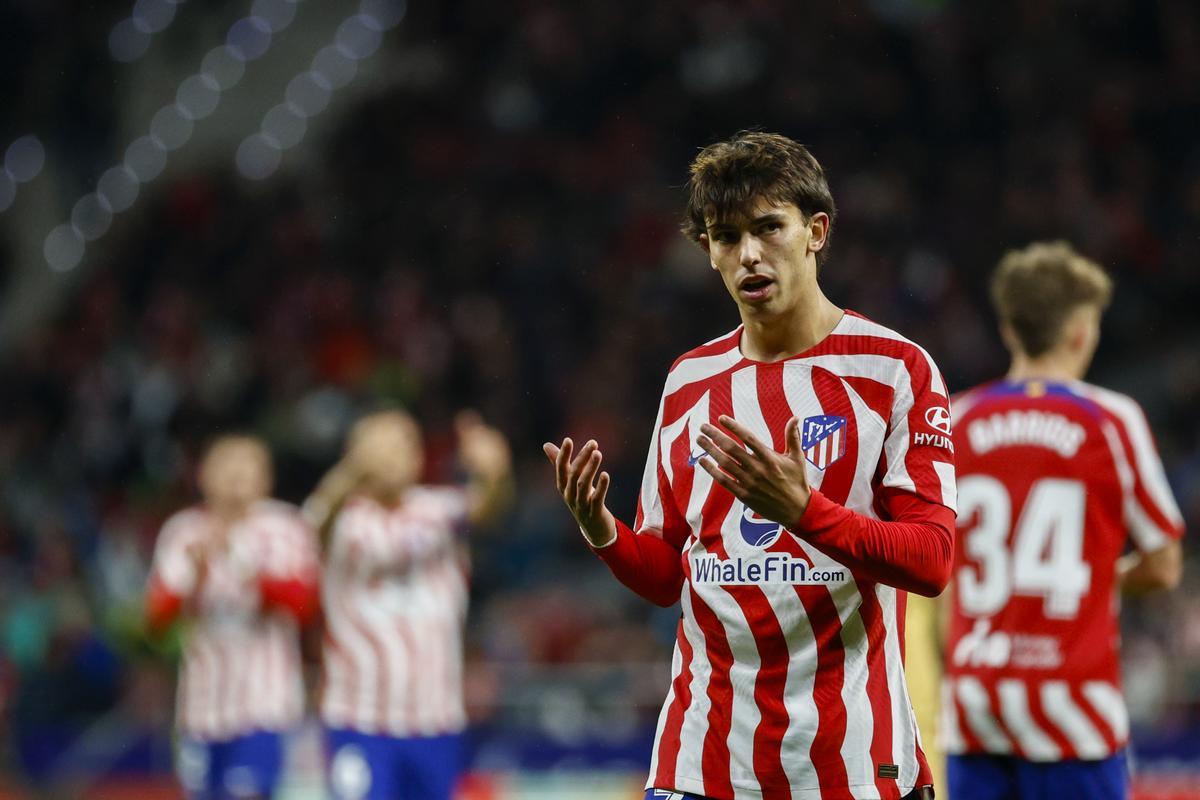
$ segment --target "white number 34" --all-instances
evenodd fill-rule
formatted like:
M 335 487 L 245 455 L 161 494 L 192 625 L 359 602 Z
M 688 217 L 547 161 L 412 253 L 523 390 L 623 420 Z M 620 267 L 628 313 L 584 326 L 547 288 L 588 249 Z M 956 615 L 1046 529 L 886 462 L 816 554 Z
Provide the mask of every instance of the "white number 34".
M 976 523 L 964 540 L 965 553 L 976 567 L 963 566 L 956 575 L 962 610 L 970 616 L 990 616 L 1004 607 L 1012 595 L 1044 597 L 1044 613 L 1047 618 L 1069 619 L 1077 616 L 1081 600 L 1091 585 L 1091 567 L 1083 559 L 1083 543 L 1086 490 L 1080 481 L 1048 478 L 1033 483 L 1015 528 L 1011 525 L 1015 512 L 1009 493 L 1002 482 L 985 475 L 963 476 L 958 485 L 959 520 L 965 523 L 978 515 Z M 1012 529 L 1011 552 L 1008 539 Z

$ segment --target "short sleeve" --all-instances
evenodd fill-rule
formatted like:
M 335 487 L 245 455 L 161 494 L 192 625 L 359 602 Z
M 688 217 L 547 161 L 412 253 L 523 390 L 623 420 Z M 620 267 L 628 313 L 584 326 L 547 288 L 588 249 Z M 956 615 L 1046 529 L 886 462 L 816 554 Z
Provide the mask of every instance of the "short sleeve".
M 885 467 L 882 483 L 884 504 L 889 490 L 912 494 L 923 500 L 956 510 L 956 490 L 950 404 L 944 381 L 935 364 L 926 352 L 913 344 L 895 378 L 892 410 L 887 428 L 884 451 Z
M 180 596 L 188 595 L 195 590 L 198 577 L 193 559 L 188 551 L 190 546 L 202 536 L 203 517 L 193 509 L 174 514 L 164 525 L 157 539 L 151 569 L 151 578 L 173 594 Z
M 1152 552 L 1181 537 L 1184 531 L 1183 518 L 1167 480 L 1164 467 L 1145 415 L 1136 402 L 1129 398 L 1121 397 L 1115 401 L 1111 398 L 1103 405 L 1114 415 L 1116 440 L 1111 445 L 1116 459 L 1123 492 L 1122 511 L 1125 525 L 1135 546 L 1143 552 Z

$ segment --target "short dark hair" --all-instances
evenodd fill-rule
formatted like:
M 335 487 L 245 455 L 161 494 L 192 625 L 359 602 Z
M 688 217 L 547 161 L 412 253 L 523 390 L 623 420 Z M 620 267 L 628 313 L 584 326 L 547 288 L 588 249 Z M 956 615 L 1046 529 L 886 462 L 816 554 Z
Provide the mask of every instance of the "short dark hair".
M 706 221 L 749 211 L 752 204 L 759 199 L 795 205 L 808 220 L 817 212 L 825 212 L 830 218 L 830 230 L 836 217 L 836 208 L 822 167 L 805 146 L 783 135 L 758 131 L 741 131 L 728 140 L 711 144 L 701 150 L 692 163 L 687 187 L 688 197 L 682 231 L 695 242 L 707 231 Z M 828 251 L 828 237 L 825 247 L 817 253 L 818 264 L 823 261 Z
M 1014 249 L 1005 254 L 992 276 L 991 293 L 993 304 L 1002 323 L 1011 329 L 1024 353 L 1032 357 L 1043 355 L 1058 343 L 1068 316 L 1078 307 L 1091 305 L 1103 309 L 1110 303 L 1113 283 L 1101 266 L 1080 254 L 1066 241 L 1033 243 L 1022 249 Z

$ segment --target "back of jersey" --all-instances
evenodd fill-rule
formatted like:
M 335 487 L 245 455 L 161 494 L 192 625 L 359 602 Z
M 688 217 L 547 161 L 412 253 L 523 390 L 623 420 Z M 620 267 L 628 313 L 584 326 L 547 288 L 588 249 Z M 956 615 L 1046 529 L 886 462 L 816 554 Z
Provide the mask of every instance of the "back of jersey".
M 955 443 L 958 477 L 958 531 L 944 692 L 944 739 L 949 753 L 1010 753 L 1035 761 L 1105 758 L 1123 747 L 1128 737 L 1127 716 L 1121 692 L 1117 611 L 1117 563 L 1129 535 L 1137 548 L 1151 553 L 1182 534 L 1182 519 L 1168 486 L 1144 416 L 1134 400 L 1087 383 L 1001 382 L 986 385 L 955 399 Z

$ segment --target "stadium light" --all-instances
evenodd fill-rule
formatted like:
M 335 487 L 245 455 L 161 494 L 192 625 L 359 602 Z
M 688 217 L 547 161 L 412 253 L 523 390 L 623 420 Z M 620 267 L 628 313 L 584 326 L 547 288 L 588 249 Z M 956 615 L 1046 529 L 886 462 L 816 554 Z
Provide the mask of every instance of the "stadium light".
M 0 213 L 10 207 L 15 198 L 18 185 L 33 180 L 41 171 L 44 165 L 45 155 L 43 145 L 35 135 L 27 135 L 14 140 L 7 149 L 4 156 L 3 167 L 0 171 Z
M 154 35 L 166 29 L 175 18 L 178 5 L 182 4 L 186 0 L 136 0 L 130 16 L 117 23 L 110 32 L 108 41 L 109 51 L 113 58 L 121 62 L 130 63 L 139 59 L 145 54 Z
M 238 147 L 235 157 L 236 167 L 243 176 L 253 180 L 262 180 L 271 176 L 281 164 L 283 151 L 296 146 L 302 141 L 307 131 L 308 119 L 320 113 L 328 106 L 332 94 L 353 80 L 357 73 L 357 63 L 375 53 L 381 44 L 383 33 L 399 24 L 407 7 L 403 0 L 362 0 L 357 13 L 344 19 L 337 29 L 333 42 L 320 49 L 314 56 L 307 71 L 297 74 L 287 85 L 283 101 L 266 112 L 258 132 L 245 138 Z
M 136 201 L 142 184 L 154 180 L 165 169 L 169 153 L 183 146 L 190 139 L 195 122 L 212 114 L 219 104 L 221 93 L 235 86 L 244 75 L 246 63 L 262 57 L 270 48 L 274 35 L 292 23 L 299 0 L 253 0 L 250 14 L 234 22 L 228 29 L 225 43 L 212 49 L 204 56 L 198 72 L 185 78 L 177 89 L 174 102 L 159 109 L 150 121 L 149 134 L 138 137 L 127 146 L 122 162 L 106 170 L 100 177 L 95 191 L 82 196 L 73 206 L 69 221 L 58 224 L 45 238 L 43 253 L 49 267 L 58 272 L 70 271 L 80 264 L 88 242 L 97 240 L 109 230 L 114 215 L 129 209 Z M 176 6 L 185 0 L 138 0 L 128 21 L 139 33 L 149 36 L 165 28 L 174 17 Z M 5 197 L 4 178 L 0 178 L 0 205 Z

